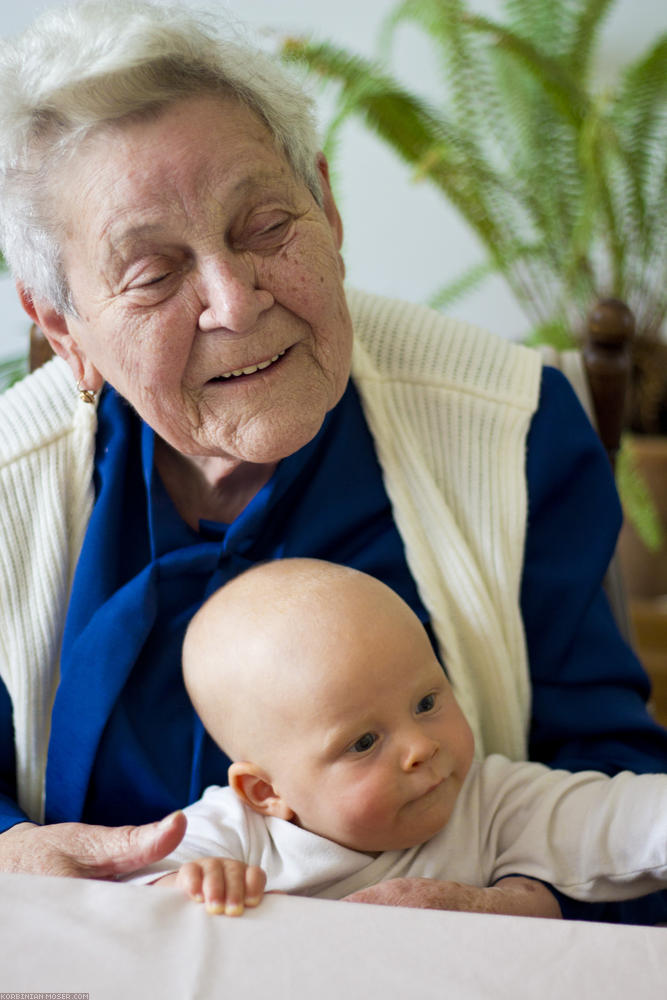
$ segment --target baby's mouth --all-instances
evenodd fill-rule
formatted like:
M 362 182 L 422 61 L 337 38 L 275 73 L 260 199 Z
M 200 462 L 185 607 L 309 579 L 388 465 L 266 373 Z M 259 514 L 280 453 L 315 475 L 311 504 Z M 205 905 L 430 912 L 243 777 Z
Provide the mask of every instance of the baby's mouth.
M 217 376 L 214 380 L 236 378 L 253 374 L 259 371 L 265 370 L 281 358 L 286 352 L 282 351 L 269 359 L 254 365 L 250 365 L 243 368 L 230 371 Z

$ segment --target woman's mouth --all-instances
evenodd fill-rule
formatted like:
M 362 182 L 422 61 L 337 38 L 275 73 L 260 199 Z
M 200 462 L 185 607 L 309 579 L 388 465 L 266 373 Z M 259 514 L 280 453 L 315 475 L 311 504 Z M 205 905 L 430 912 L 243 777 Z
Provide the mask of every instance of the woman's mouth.
M 280 359 L 286 352 L 282 351 L 269 359 L 256 364 L 247 366 L 243 368 L 229 371 L 218 376 L 212 380 L 236 378 L 241 376 L 254 374 L 258 371 L 263 371 Z

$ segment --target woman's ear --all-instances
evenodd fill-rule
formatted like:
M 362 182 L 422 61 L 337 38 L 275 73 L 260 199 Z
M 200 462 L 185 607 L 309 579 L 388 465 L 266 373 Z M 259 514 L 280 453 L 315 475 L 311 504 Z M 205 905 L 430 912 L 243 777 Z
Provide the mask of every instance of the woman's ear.
M 341 217 L 337 207 L 331 186 L 328 163 L 324 153 L 318 152 L 316 159 L 316 166 L 319 174 L 323 200 L 323 209 L 330 225 L 338 251 L 341 250 L 343 242 L 343 226 Z
M 49 342 L 53 351 L 67 362 L 74 376 L 76 382 L 97 393 L 101 389 L 103 382 L 102 376 L 90 362 L 70 328 L 71 324 L 67 318 L 48 303 L 36 299 L 18 282 L 17 291 L 24 310 L 32 320 L 40 329 Z
M 276 791 L 271 783 L 267 774 L 259 766 L 247 761 L 233 762 L 228 771 L 229 783 L 239 798 L 249 807 L 261 815 L 272 816 L 289 821 L 295 816 L 294 812 Z

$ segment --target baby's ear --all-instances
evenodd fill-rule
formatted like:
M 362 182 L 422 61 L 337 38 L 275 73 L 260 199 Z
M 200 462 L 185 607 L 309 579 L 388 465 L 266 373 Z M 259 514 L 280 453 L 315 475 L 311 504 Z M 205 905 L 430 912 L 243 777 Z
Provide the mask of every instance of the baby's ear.
M 249 807 L 261 815 L 277 817 L 289 821 L 294 817 L 294 812 L 276 792 L 271 784 L 268 776 L 259 766 L 247 761 L 241 761 L 232 763 L 228 772 L 229 783 L 239 798 Z

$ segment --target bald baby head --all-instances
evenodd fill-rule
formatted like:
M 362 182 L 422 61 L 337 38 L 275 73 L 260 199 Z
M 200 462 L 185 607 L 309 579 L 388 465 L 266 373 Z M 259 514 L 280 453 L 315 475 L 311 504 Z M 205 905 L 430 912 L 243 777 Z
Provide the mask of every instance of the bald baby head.
M 412 612 L 392 590 L 376 579 L 354 569 L 314 559 L 288 559 L 262 564 L 235 578 L 209 598 L 190 623 L 184 643 L 183 664 L 185 684 L 192 701 L 209 733 L 233 760 L 250 759 L 269 762 L 278 753 L 287 733 L 298 727 L 300 712 L 314 710 L 328 688 L 331 697 L 336 681 L 336 665 L 346 654 L 346 646 L 357 657 L 360 643 L 368 647 L 370 656 L 390 627 L 424 630 Z

